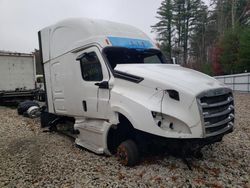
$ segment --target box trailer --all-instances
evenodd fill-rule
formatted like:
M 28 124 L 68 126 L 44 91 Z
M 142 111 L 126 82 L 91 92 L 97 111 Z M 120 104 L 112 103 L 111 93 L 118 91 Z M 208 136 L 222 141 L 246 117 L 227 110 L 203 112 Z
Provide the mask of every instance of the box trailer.
M 37 92 L 38 92 L 38 88 L 36 86 L 36 69 L 34 56 L 33 54 L 21 53 L 1 51 L 0 54 L 0 102 L 11 102 L 16 101 L 14 102 L 21 101 L 27 99 L 34 99 Z
M 213 78 L 199 72 L 176 65 L 168 63 L 162 53 L 147 35 L 133 26 L 107 21 L 82 18 L 72 18 L 57 23 L 41 30 L 38 34 L 44 69 L 45 87 L 47 98 L 47 109 L 41 115 L 41 126 L 49 126 L 55 130 L 58 123 L 66 119 L 71 119 L 73 123 L 73 132 L 76 136 L 75 143 L 98 154 L 115 154 L 122 164 L 131 166 L 137 163 L 141 154 L 152 148 L 158 147 L 162 150 L 169 150 L 180 151 L 183 155 L 199 153 L 203 146 L 220 141 L 225 134 L 233 131 L 234 117 L 234 106 L 232 90 Z

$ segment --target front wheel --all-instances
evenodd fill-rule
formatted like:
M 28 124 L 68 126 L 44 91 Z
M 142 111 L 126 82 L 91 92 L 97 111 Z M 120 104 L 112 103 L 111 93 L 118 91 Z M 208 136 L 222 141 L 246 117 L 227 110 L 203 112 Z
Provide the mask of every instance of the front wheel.
M 132 140 L 126 140 L 119 145 L 117 149 L 117 155 L 116 153 L 119 162 L 124 165 L 127 166 L 135 166 L 139 161 L 139 152 L 136 143 Z

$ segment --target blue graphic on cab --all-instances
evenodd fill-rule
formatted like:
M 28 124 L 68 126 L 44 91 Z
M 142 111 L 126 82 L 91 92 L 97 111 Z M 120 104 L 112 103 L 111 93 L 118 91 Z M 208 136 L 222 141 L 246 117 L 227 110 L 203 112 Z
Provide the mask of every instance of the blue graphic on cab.
M 137 49 L 149 49 L 153 47 L 153 45 L 149 40 L 137 39 L 130 38 L 114 37 L 108 37 L 109 41 L 111 42 L 112 46 L 123 47 Z

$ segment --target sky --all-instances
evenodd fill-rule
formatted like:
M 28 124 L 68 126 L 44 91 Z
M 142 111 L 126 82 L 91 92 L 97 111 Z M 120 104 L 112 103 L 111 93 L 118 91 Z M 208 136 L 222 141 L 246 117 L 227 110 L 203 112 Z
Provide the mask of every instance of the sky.
M 38 48 L 37 32 L 43 28 L 66 18 L 73 17 L 83 17 L 103 19 L 133 25 L 147 33 L 151 38 L 155 39 L 156 34 L 151 32 L 151 25 L 153 25 L 157 22 L 156 15 L 157 10 L 160 6 L 162 0 L 84 0 L 0 0 L 0 50 L 23 52 L 29 53 Z
M 30 53 L 31 52 L 38 48 L 38 41 L 37 32 L 43 28 L 55 23 L 66 18 L 75 17 L 84 17 L 102 19 L 133 25 L 145 32 L 155 41 L 156 34 L 151 32 L 152 30 L 150 26 L 154 25 L 158 21 L 156 13 L 161 4 L 162 0 L 0 0 L 0 50 Z

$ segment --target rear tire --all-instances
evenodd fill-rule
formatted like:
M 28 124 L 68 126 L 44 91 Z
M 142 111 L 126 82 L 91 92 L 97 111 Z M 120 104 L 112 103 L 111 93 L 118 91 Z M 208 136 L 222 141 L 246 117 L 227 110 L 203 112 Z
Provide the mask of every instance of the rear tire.
M 48 127 L 50 122 L 56 119 L 57 117 L 57 116 L 48 112 L 45 111 L 41 113 L 40 118 L 41 128 Z
M 117 155 L 116 153 L 119 162 L 125 166 L 135 166 L 139 161 L 139 151 L 136 144 L 133 140 L 126 140 L 119 145 L 117 149 Z
M 30 107 L 35 106 L 39 107 L 39 104 L 38 103 L 33 101 L 28 100 L 20 103 L 19 104 L 17 108 L 17 111 L 19 115 L 23 115 Z

